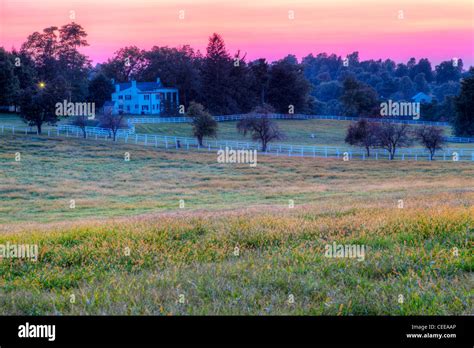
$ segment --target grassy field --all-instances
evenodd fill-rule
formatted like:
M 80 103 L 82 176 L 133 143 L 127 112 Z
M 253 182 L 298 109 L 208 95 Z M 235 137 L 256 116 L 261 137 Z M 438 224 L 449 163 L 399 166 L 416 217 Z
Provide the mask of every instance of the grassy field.
M 258 157 L 258 166 L 218 164 L 213 153 L 161 151 L 138 146 L 39 136 L 0 137 L 0 244 L 38 244 L 39 261 L 8 259 L 0 260 L 0 314 L 298 314 L 317 315 L 388 314 L 395 315 L 472 314 L 473 277 L 474 187 L 474 165 L 469 162 L 371 162 L 330 159 Z M 362 244 L 367 248 L 364 260 L 325 257 L 325 244 Z M 130 162 L 123 161 L 125 151 L 131 154 Z M 14 161 L 16 151 L 21 153 L 21 162 Z M 403 210 L 397 207 L 400 198 L 404 203 Z M 179 199 L 184 199 L 184 209 L 179 208 Z M 70 208 L 71 199 L 75 200 L 75 209 Z M 294 208 L 289 208 L 289 200 L 294 200 Z
M 280 142 L 285 143 L 311 145 L 340 145 L 344 143 L 345 131 L 350 123 L 350 121 L 312 120 L 275 120 L 281 130 L 286 133 L 286 138 Z M 186 123 L 180 124 L 172 124 L 167 123 L 163 124 L 136 124 L 136 133 L 167 134 L 177 136 L 192 136 L 192 129 L 191 125 Z M 218 125 L 218 134 L 217 139 L 232 140 L 250 140 L 249 136 L 244 137 L 236 131 L 236 122 L 220 122 Z M 311 138 L 311 134 L 315 134 L 315 138 Z
M 285 139 L 276 141 L 276 143 L 284 143 L 300 145 L 317 146 L 336 146 L 349 147 L 344 141 L 347 128 L 352 121 L 322 120 L 312 119 L 314 120 L 277 120 L 275 121 L 286 135 Z M 163 123 L 161 124 L 135 124 L 136 132 L 146 134 L 158 134 L 187 137 L 192 137 L 192 126 L 187 123 Z M 236 127 L 236 122 L 219 122 L 218 128 L 217 140 L 253 141 L 249 136 L 245 137 L 237 132 Z M 474 144 L 465 144 L 449 143 L 445 147 L 454 148 L 459 148 L 474 149 Z M 451 127 L 443 127 L 446 136 L 451 136 L 452 132 Z M 421 147 L 420 144 L 414 143 L 412 147 Z M 315 138 L 310 138 L 313 133 Z M 411 126 L 415 129 L 419 126 Z
M 337 146 L 347 148 L 353 148 L 344 142 L 346 131 L 351 121 L 323 120 L 312 119 L 314 120 L 276 120 L 280 128 L 285 134 L 285 138 L 276 142 L 277 143 L 314 146 Z M 188 123 L 162 123 L 160 124 L 136 124 L 136 133 L 143 134 L 169 135 L 171 136 L 192 137 L 192 126 Z M 219 122 L 216 140 L 252 141 L 250 136 L 245 137 L 236 131 L 236 122 Z M 25 124 L 17 115 L 11 114 L 0 113 L 0 125 L 4 124 L 25 127 Z M 460 148 L 474 150 L 474 143 L 449 143 L 444 146 L 451 149 Z M 451 127 L 442 127 L 446 136 L 453 135 Z M 69 119 L 63 119 L 59 123 L 69 124 Z M 422 146 L 415 142 L 411 148 L 419 148 Z M 418 126 L 411 126 L 415 129 Z M 314 134 L 314 139 L 310 136 Z

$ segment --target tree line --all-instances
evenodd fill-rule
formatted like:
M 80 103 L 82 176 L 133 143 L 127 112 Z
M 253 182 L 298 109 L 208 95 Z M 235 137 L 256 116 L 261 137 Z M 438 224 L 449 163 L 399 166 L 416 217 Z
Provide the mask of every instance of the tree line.
M 87 56 L 79 52 L 81 48 L 88 45 L 86 31 L 78 24 L 73 22 L 59 27 L 52 26 L 30 35 L 18 50 L 8 51 L 0 47 L 0 86 L 2 90 L 0 97 L 0 105 L 24 105 L 22 115 L 29 124 L 37 126 L 39 130 L 44 122 L 53 124 L 58 120 L 51 105 L 64 99 L 74 102 L 93 101 L 99 109 L 113 92 L 112 78 L 115 82 L 138 81 L 155 81 L 158 76 L 165 86 L 178 88 L 181 102 L 187 112 L 192 102 L 200 103 L 211 115 L 240 114 L 246 113 L 268 104 L 278 113 L 291 113 L 376 117 L 380 115 L 380 103 L 387 100 L 399 101 L 408 100 L 419 91 L 435 96 L 433 102 L 422 105 L 421 113 L 422 119 L 448 121 L 453 122 L 456 134 L 462 136 L 474 135 L 472 78 L 474 70 L 464 71 L 462 58 L 443 62 L 433 68 L 429 60 L 412 58 L 406 63 L 397 63 L 390 59 L 360 61 L 358 52 L 354 52 L 345 57 L 323 53 L 316 55 L 310 54 L 299 60 L 293 54 L 271 63 L 263 58 L 249 61 L 241 51 L 229 53 L 222 38 L 218 33 L 211 34 L 205 53 L 198 51 L 187 45 L 177 47 L 155 46 L 146 51 L 135 46 L 128 46 L 120 49 L 104 63 L 93 66 Z

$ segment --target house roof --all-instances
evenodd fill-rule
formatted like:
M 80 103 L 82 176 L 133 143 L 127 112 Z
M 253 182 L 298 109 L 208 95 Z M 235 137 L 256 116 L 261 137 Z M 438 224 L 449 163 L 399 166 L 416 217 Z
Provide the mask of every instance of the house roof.
M 423 100 L 423 99 L 431 101 L 432 99 L 432 97 L 431 96 L 426 94 L 422 92 L 419 92 L 410 99 L 417 101 L 418 100 Z
M 137 82 L 136 85 L 137 89 L 142 92 L 151 91 L 159 89 L 163 90 L 176 90 L 173 88 L 165 88 L 161 83 L 155 82 Z M 121 83 L 115 84 L 119 86 L 119 91 L 122 91 L 127 89 L 131 87 L 132 86 L 132 82 L 128 82 L 124 83 Z

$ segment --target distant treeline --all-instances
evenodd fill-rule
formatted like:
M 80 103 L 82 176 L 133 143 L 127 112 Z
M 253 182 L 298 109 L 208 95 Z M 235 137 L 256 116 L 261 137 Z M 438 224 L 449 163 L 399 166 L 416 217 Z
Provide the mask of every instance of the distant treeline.
M 187 45 L 175 48 L 154 46 L 149 50 L 142 50 L 135 46 L 124 47 L 116 52 L 107 62 L 93 66 L 88 58 L 79 52 L 80 47 L 88 45 L 84 29 L 74 22 L 60 27 L 50 27 L 30 35 L 19 51 L 14 50 L 10 52 L 0 48 L 1 85 L 0 105 L 16 104 L 26 92 L 30 95 L 38 82 L 42 81 L 56 99 L 66 98 L 71 101 L 93 101 L 100 108 L 113 91 L 112 78 L 115 82 L 136 81 L 155 81 L 158 76 L 165 86 L 179 88 L 180 102 L 187 108 L 192 100 L 202 104 L 213 115 L 247 113 L 259 105 L 270 104 L 278 113 L 291 113 L 358 116 L 380 116 L 380 102 L 388 100 L 399 101 L 408 101 L 420 91 L 433 97 L 433 102 L 422 105 L 421 118 L 427 120 L 454 121 L 456 113 L 456 98 L 460 93 L 462 78 L 467 78 L 470 73 L 464 70 L 462 58 L 445 61 L 434 67 L 428 59 L 411 59 L 406 63 L 397 63 L 392 60 L 360 60 L 357 51 L 344 57 L 322 53 L 315 56 L 311 54 L 299 61 L 292 55 L 271 63 L 263 59 L 248 61 L 242 52 L 229 53 L 221 36 L 216 34 L 211 35 L 205 54 L 197 51 Z

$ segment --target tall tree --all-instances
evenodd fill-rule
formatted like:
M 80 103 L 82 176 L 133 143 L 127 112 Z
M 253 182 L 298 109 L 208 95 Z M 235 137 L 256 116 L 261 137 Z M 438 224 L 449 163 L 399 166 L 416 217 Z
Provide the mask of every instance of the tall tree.
M 145 66 L 145 62 L 144 51 L 135 46 L 127 46 L 116 51 L 113 58 L 110 59 L 102 65 L 103 72 L 107 77 L 112 78 L 117 82 L 126 82 L 137 78 L 142 72 Z
M 107 100 L 111 100 L 111 94 L 115 91 L 110 79 L 109 80 L 106 76 L 102 74 L 98 74 L 89 82 L 88 91 L 88 97 L 89 101 L 94 102 L 97 109 L 101 108 Z
M 178 88 L 181 103 L 187 108 L 191 100 L 195 100 L 199 98 L 200 86 L 200 67 L 202 59 L 200 53 L 196 53 L 190 46 L 186 45 L 178 48 L 161 47 L 155 46 L 149 51 L 144 51 L 145 65 L 143 70 L 138 74 L 138 78 L 142 81 L 155 81 L 158 77 L 164 85 Z
M 415 90 L 418 92 L 429 93 L 430 89 L 426 79 L 425 78 L 425 74 L 423 73 L 418 73 L 414 78 Z
M 49 83 L 44 85 L 32 86 L 24 90 L 20 98 L 20 105 L 21 111 L 20 116 L 25 122 L 31 126 L 36 126 L 39 134 L 41 134 L 43 124 L 49 124 L 53 125 L 57 123 L 59 117 L 56 112 L 56 103 L 60 102 L 66 98 L 66 82 L 63 77 L 58 77 Z
M 400 91 L 402 95 L 405 100 L 411 100 L 415 93 L 415 89 L 413 83 L 409 77 L 405 76 L 400 79 Z
M 255 84 L 255 77 L 246 62 L 245 57 L 240 55 L 240 50 L 233 56 L 233 65 L 230 71 L 229 77 L 231 86 L 230 91 L 230 95 L 232 99 L 234 112 L 241 113 L 246 113 L 252 110 L 253 107 L 258 104 L 258 96 L 252 88 Z
M 376 91 L 371 87 L 363 83 L 358 81 L 353 77 L 347 77 L 343 83 L 343 92 L 340 99 L 344 106 L 344 111 L 347 116 L 374 116 L 379 114 L 378 107 L 378 96 Z
M 42 33 L 36 32 L 28 36 L 27 40 L 22 44 L 20 52 L 31 58 L 35 64 L 35 65 L 39 79 L 43 81 L 51 81 L 58 76 L 60 70 L 57 61 L 59 50 L 58 27 L 52 25 L 51 27 L 45 28 Z
M 209 40 L 202 68 L 202 91 L 203 101 L 211 114 L 229 114 L 236 110 L 230 95 L 230 88 L 232 87 L 230 81 L 230 72 L 232 68 L 232 61 L 229 54 L 226 49 L 224 41 L 219 34 L 214 33 Z
M 15 100 L 19 92 L 19 88 L 20 86 L 18 77 L 15 74 L 14 61 L 14 57 L 10 53 L 5 51 L 3 47 L 0 47 L 0 106 L 8 106 L 14 104 Z
M 268 102 L 280 113 L 305 113 L 310 112 L 312 108 L 312 99 L 310 95 L 311 85 L 304 76 L 302 67 L 298 64 L 294 56 L 289 56 L 281 60 L 272 64 L 270 72 L 271 74 L 268 91 Z
M 459 81 L 461 74 L 463 65 L 463 61 L 460 59 L 455 61 L 445 61 L 441 63 L 435 67 L 436 75 L 436 80 L 438 84 L 441 84 L 450 81 Z
M 262 105 L 266 103 L 267 94 L 269 81 L 270 77 L 269 65 L 265 59 L 263 58 L 257 60 L 250 63 L 249 65 L 252 72 L 254 76 L 254 89 L 255 93 L 259 96 L 259 103 Z
M 424 76 L 427 82 L 431 82 L 433 79 L 433 73 L 430 61 L 426 58 L 423 58 L 419 60 L 419 61 L 410 71 L 410 77 L 413 81 L 417 75 L 421 73 L 422 74 L 424 74 Z
M 90 60 L 83 54 L 79 52 L 79 48 L 88 46 L 87 39 L 86 41 L 87 34 L 81 25 L 73 22 L 60 27 L 59 30 L 58 61 L 60 69 L 61 75 L 66 79 L 68 87 L 70 101 L 84 101 L 88 94 L 88 75 L 91 68 Z
M 455 132 L 457 136 L 474 136 L 474 68 L 471 68 L 469 71 L 470 76 L 462 80 L 461 85 L 461 91 L 459 96 L 455 98 L 455 102 L 456 114 L 453 125 Z
M 84 100 L 87 94 L 87 81 L 88 73 L 91 67 L 89 59 L 84 55 L 79 52 L 79 48 L 88 45 L 86 38 L 87 34 L 81 26 L 73 22 L 60 27 L 52 26 L 44 29 L 42 33 L 36 32 L 29 36 L 21 48 L 20 53 L 30 58 L 34 63 L 37 71 L 38 79 L 48 84 L 58 77 L 64 78 L 66 82 L 66 89 L 68 97 L 71 101 L 80 101 Z

